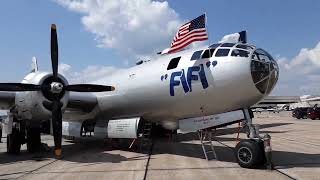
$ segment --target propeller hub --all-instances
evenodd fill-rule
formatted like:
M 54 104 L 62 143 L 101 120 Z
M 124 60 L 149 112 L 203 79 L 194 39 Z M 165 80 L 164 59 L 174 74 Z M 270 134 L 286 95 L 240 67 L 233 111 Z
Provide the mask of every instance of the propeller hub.
M 50 91 L 55 94 L 58 94 L 62 92 L 63 88 L 63 84 L 59 82 L 53 82 L 50 84 L 51 88 Z

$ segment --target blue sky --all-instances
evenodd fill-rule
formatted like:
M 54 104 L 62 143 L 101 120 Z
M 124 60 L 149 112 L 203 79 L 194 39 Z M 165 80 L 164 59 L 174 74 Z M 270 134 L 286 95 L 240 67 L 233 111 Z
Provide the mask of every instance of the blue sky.
M 148 28 L 158 23 L 170 26 L 165 22 L 169 21 L 176 25 L 196 17 L 206 12 L 208 20 L 208 29 L 210 42 L 217 42 L 225 35 L 247 29 L 249 42 L 267 50 L 275 57 L 281 59 L 281 65 L 289 69 L 283 73 L 301 69 L 290 62 L 295 61 L 309 69 L 315 63 L 313 67 L 320 67 L 320 65 L 308 59 L 310 53 L 308 51 L 299 59 L 302 48 L 308 48 L 311 53 L 317 52 L 316 46 L 320 40 L 320 25 L 319 21 L 320 13 L 320 1 L 313 0 L 297 1 L 282 0 L 252 1 L 238 1 L 234 0 L 226 1 L 214 1 L 210 0 L 196 1 L 189 0 L 181 1 L 169 1 L 162 9 L 155 5 L 155 9 L 160 9 L 158 13 L 150 14 L 156 19 L 150 24 L 136 25 L 130 29 L 129 37 L 122 38 L 128 42 L 116 43 L 109 43 L 110 39 L 122 39 L 121 33 L 128 34 L 129 29 L 123 30 L 119 24 L 128 22 L 122 19 L 127 17 L 122 15 L 127 10 L 133 14 L 138 11 L 131 10 L 131 6 L 139 8 L 139 12 L 144 11 L 149 12 L 146 8 L 153 3 L 148 0 L 143 0 L 136 6 L 137 2 L 131 0 L 130 4 L 121 4 L 119 12 L 115 10 L 110 11 L 108 6 L 114 5 L 118 7 L 118 1 L 105 1 L 102 6 L 95 9 L 88 6 L 93 2 L 78 1 L 76 5 L 70 0 L 45 1 L 41 0 L 25 1 L 11 0 L 2 2 L 0 9 L 0 20 L 1 24 L 0 33 L 0 57 L 3 67 L 1 71 L 0 81 L 4 82 L 15 81 L 20 81 L 29 70 L 32 56 L 36 56 L 41 70 L 50 70 L 50 62 L 49 46 L 50 38 L 50 23 L 57 23 L 58 29 L 60 62 L 64 63 L 72 67 L 73 75 L 82 72 L 90 66 L 97 68 L 102 66 L 106 67 L 125 68 L 133 65 L 137 58 L 151 54 L 155 51 L 162 49 L 172 41 L 173 28 L 169 31 L 164 30 L 158 39 L 150 40 L 130 38 L 143 32 L 147 37 L 157 36 L 150 31 L 150 36 L 148 36 Z M 295 74 L 284 74 L 284 87 L 280 87 L 274 92 L 282 95 L 289 90 L 289 94 L 320 94 L 320 88 L 311 86 L 305 90 L 302 86 L 299 90 L 293 90 L 296 86 L 292 81 L 298 78 L 292 78 Z M 312 79 L 312 81 L 318 80 L 320 68 L 301 72 Z M 137 15 L 137 22 L 151 22 Z M 117 28 L 112 29 L 111 25 L 103 26 L 111 22 L 117 23 Z M 89 16 L 91 12 L 98 13 L 99 18 Z M 144 42 L 147 47 L 154 45 L 153 49 L 144 49 Z M 89 21 L 82 21 L 86 15 Z M 306 78 L 300 78 L 299 82 Z M 113 38 L 113 34 L 118 37 Z

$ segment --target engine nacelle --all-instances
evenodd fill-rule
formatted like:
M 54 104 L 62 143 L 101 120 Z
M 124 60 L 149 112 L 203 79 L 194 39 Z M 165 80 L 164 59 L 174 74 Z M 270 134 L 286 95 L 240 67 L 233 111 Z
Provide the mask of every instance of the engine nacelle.
M 16 106 L 15 110 L 17 110 L 18 118 L 32 120 L 43 120 L 51 118 L 51 112 L 48 107 L 45 107 L 44 103 L 45 101 L 50 103 L 52 99 L 52 93 L 47 93 L 43 91 L 30 91 L 28 92 L 16 92 L 15 102 Z M 22 83 L 34 84 L 38 85 L 45 84 L 49 85 L 52 81 L 52 74 L 44 72 L 36 72 L 28 74 L 23 80 Z M 69 97 L 69 92 L 61 93 L 61 100 L 60 100 L 63 104 L 62 110 L 64 110 L 67 105 Z M 65 85 L 69 84 L 63 76 L 59 75 L 59 81 Z

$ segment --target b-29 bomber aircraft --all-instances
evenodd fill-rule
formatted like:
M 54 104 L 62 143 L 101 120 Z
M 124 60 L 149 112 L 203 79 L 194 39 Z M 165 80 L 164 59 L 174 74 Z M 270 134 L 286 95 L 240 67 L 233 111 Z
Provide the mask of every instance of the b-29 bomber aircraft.
M 38 151 L 40 144 L 40 127 L 43 121 L 51 122 L 51 132 L 54 138 L 56 156 L 61 156 L 61 143 L 62 135 L 77 137 L 81 137 L 84 129 L 92 129 L 94 137 L 111 138 L 137 138 L 141 132 L 140 126 L 146 122 L 158 124 L 168 130 L 182 129 L 182 121 L 186 120 L 189 125 L 204 117 L 235 111 L 242 110 L 247 123 L 250 140 L 242 140 L 236 147 L 236 158 L 241 166 L 251 168 L 259 163 L 263 155 L 256 138 L 248 109 L 270 93 L 278 80 L 279 70 L 276 62 L 267 51 L 245 43 L 220 43 L 186 50 L 174 53 L 160 55 L 154 59 L 124 70 L 120 70 L 107 77 L 103 77 L 92 84 L 82 84 L 70 85 L 65 77 L 58 73 L 58 44 L 56 26 L 52 24 L 51 31 L 51 52 L 52 72 L 41 72 L 36 68 L 23 79 L 21 83 L 0 83 L 0 105 L 2 109 L 10 110 L 6 121 L 7 137 L 7 152 L 12 153 L 19 153 L 22 144 L 26 143 L 28 152 Z M 213 120 L 208 128 L 217 126 Z M 195 130 L 201 130 L 204 126 L 198 127 L 193 126 Z M 218 125 L 226 124 L 230 122 L 223 122 Z M 188 122 L 189 118 L 193 122 Z

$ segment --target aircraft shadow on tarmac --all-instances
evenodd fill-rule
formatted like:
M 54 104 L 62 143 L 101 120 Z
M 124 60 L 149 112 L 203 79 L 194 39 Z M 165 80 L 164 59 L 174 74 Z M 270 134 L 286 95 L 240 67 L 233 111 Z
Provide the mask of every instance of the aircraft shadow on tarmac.
M 119 163 L 123 161 L 144 160 L 148 159 L 147 155 L 142 154 L 134 157 L 128 158 L 119 154 L 114 154 L 106 153 L 106 148 L 99 146 L 98 147 L 88 146 L 88 144 L 83 144 L 79 148 L 78 144 L 71 144 L 69 145 L 64 145 L 62 149 L 67 152 L 62 160 L 67 161 L 79 163 L 103 163 L 107 162 L 114 163 Z M 277 151 L 273 151 L 273 161 L 275 166 L 282 169 L 286 168 L 303 167 L 320 167 L 320 154 L 308 154 L 296 152 Z M 183 143 L 162 141 L 160 140 L 155 142 L 152 153 L 152 155 L 165 154 L 182 156 L 202 159 L 205 161 L 203 153 L 200 144 Z M 40 161 L 47 160 L 53 158 L 52 152 L 49 152 L 37 154 L 30 154 L 23 151 L 18 155 L 8 155 L 6 152 L 0 153 L 0 164 L 3 165 L 26 161 Z M 215 146 L 215 148 L 219 161 L 236 163 L 233 152 L 234 148 L 233 147 L 219 146 Z M 151 156 L 151 159 L 158 158 Z M 81 157 L 78 153 L 82 153 Z
M 188 141 L 199 140 L 197 133 L 188 133 L 181 136 L 178 136 L 177 139 L 180 143 L 168 143 L 171 145 L 158 145 L 156 143 L 152 154 L 172 154 L 182 156 L 197 158 L 205 159 L 202 149 L 201 144 L 188 143 Z M 320 154 L 309 154 L 297 152 L 273 151 L 273 159 L 274 165 L 280 168 L 306 167 L 320 167 Z M 216 141 L 213 141 L 213 145 L 215 146 L 215 150 L 219 161 L 230 162 L 236 163 L 236 160 L 234 156 L 234 147 L 225 146 L 224 143 L 220 143 L 217 147 L 218 142 L 235 141 L 235 137 L 218 137 L 224 135 L 235 134 L 238 128 L 236 127 L 229 128 L 217 129 L 215 133 L 216 137 L 215 138 Z M 289 131 L 280 131 L 262 130 L 268 128 L 293 124 L 294 123 L 271 123 L 260 125 L 260 133 L 285 133 Z M 161 144 L 165 142 L 157 142 Z M 211 147 L 207 147 L 208 150 Z
M 278 168 L 284 168 L 305 167 L 320 167 L 320 154 L 309 154 L 296 152 L 276 151 L 272 152 L 273 157 L 273 161 L 274 165 Z M 202 149 L 201 144 L 181 143 L 167 143 L 170 145 L 165 145 L 163 141 L 156 143 L 152 155 L 159 154 L 169 154 L 181 156 L 205 159 Z M 236 160 L 234 156 L 234 147 L 229 147 L 221 145 L 217 146 L 218 142 L 214 142 L 215 150 L 219 161 L 226 162 L 231 162 L 236 163 Z
M 103 163 L 107 162 L 112 163 L 119 163 L 126 161 L 146 160 L 148 157 L 147 152 L 141 153 L 129 158 L 121 155 L 121 151 L 117 152 L 119 154 L 109 153 L 109 152 L 116 149 L 102 141 L 87 141 L 85 142 L 77 143 L 73 144 L 63 145 L 64 156 L 62 160 L 78 163 Z M 198 137 L 196 133 L 189 133 L 179 137 L 179 141 L 168 142 L 168 139 L 158 139 L 154 141 L 152 155 L 163 154 L 168 154 L 202 159 L 205 160 L 201 145 L 187 142 L 191 140 L 198 140 Z M 279 168 L 308 167 L 320 167 L 320 154 L 310 154 L 295 152 L 277 151 L 273 151 L 273 163 Z M 54 158 L 52 152 L 43 152 L 36 154 L 29 154 L 24 150 L 18 155 L 10 155 L 4 152 L 0 152 L 0 165 L 3 165 L 26 161 L 42 161 Z M 222 145 L 216 146 L 218 142 L 214 142 L 215 148 L 219 161 L 236 163 L 236 161 L 233 152 L 235 148 Z M 221 130 L 217 130 L 217 135 L 234 134 L 236 128 L 228 128 Z M 270 127 L 286 125 L 291 123 L 274 123 L 272 124 L 265 124 L 260 126 L 262 129 Z M 217 141 L 234 140 L 234 138 L 217 137 Z M 121 148 L 122 151 L 133 151 L 126 148 Z M 151 159 L 158 158 L 155 156 L 151 156 Z
M 86 141 L 86 142 L 64 145 L 62 147 L 64 155 L 62 159 L 63 161 L 67 161 L 79 163 L 97 163 L 101 162 L 119 163 L 123 161 L 130 161 L 146 159 L 148 158 L 146 154 L 142 154 L 137 156 L 128 158 L 120 154 L 108 153 L 112 149 L 102 141 Z M 20 154 L 15 155 L 11 155 L 5 152 L 0 152 L 0 165 L 11 164 L 19 162 L 28 161 L 43 161 L 53 159 L 55 158 L 52 151 L 52 146 L 51 150 L 47 152 L 43 152 L 31 154 L 26 151 L 27 150 L 22 150 Z

